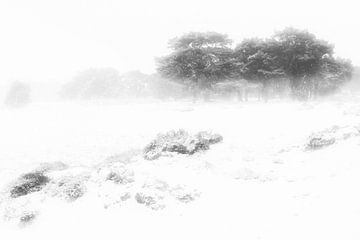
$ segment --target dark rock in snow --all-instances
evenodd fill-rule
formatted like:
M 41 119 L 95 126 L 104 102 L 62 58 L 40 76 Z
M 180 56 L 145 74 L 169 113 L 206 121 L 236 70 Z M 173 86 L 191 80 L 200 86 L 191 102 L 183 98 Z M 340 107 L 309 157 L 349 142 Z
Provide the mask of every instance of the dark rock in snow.
M 149 144 L 145 147 L 144 151 L 144 155 L 145 159 L 150 160 L 154 160 L 167 153 L 173 153 L 186 154 L 190 155 L 203 150 L 208 150 L 211 144 L 222 142 L 223 137 L 217 134 L 213 134 L 206 132 L 200 132 L 194 135 L 191 135 L 187 132 L 183 130 L 179 130 L 177 131 L 171 131 L 165 134 L 160 134 Z
M 41 172 L 32 172 L 22 175 L 18 180 L 12 187 L 10 191 L 10 197 L 15 198 L 26 195 L 30 193 L 39 191 L 51 180 Z

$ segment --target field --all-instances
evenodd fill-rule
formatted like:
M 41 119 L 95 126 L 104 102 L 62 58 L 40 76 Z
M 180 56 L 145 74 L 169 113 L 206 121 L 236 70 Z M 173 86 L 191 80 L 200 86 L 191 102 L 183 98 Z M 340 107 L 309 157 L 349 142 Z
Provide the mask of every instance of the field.
M 273 101 L 267 103 L 257 102 L 213 102 L 207 103 L 143 101 L 128 103 L 106 102 L 68 102 L 36 103 L 20 109 L 0 108 L 0 226 L 2 239 L 105 239 L 109 238 L 142 239 L 307 239 L 360 239 L 360 195 L 357 189 L 360 178 L 360 137 L 356 131 L 337 137 L 334 143 L 315 150 L 306 147 L 312 134 L 333 128 L 356 129 L 360 126 L 360 104 L 357 98 L 328 100 L 304 103 Z M 56 177 L 63 174 L 74 176 L 87 176 L 85 193 L 74 201 L 65 201 L 60 198 L 47 195 L 42 191 L 13 199 L 9 198 L 8 186 L 22 174 L 30 171 L 45 163 L 61 162 L 69 166 L 67 170 L 55 171 L 51 176 Z M 191 133 L 209 131 L 222 135 L 224 141 L 210 146 L 208 150 L 189 155 L 174 154 L 151 161 L 143 159 L 142 150 L 157 134 L 181 128 Z M 99 179 L 99 165 L 126 159 L 128 168 L 132 171 L 132 181 L 127 184 L 115 184 Z M 31 224 L 19 224 L 19 218 L 28 211 L 37 216 Z M 151 202 L 141 202 L 138 198 L 139 192 L 152 196 Z

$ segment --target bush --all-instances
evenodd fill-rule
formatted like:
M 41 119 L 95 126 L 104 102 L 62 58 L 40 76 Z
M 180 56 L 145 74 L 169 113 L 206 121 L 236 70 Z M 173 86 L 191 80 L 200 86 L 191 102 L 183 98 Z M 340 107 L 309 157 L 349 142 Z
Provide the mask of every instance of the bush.
M 345 140 L 351 137 L 353 137 L 360 136 L 360 131 L 358 127 L 345 126 L 345 127 L 334 126 L 332 127 L 319 132 L 313 133 L 309 138 L 309 140 L 306 146 L 306 149 L 311 150 L 315 150 L 323 148 L 334 144 L 339 141 Z
M 154 160 L 167 153 L 173 153 L 186 154 L 191 155 L 199 151 L 204 150 L 208 150 L 210 145 L 217 143 L 222 141 L 222 136 L 217 134 L 213 134 L 206 132 L 200 132 L 195 135 L 191 135 L 187 132 L 183 130 L 179 130 L 177 131 L 171 131 L 167 133 L 158 135 L 157 138 L 145 147 L 144 154 L 145 159 L 150 160 Z
M 140 193 L 136 193 L 135 198 L 136 202 L 152 209 L 153 210 L 160 210 L 165 208 L 166 207 L 164 203 L 163 202 L 163 197 L 153 193 L 146 193 L 138 192 Z
M 32 173 L 23 174 L 25 175 L 21 176 L 15 184 L 10 191 L 10 197 L 15 198 L 26 195 L 30 193 L 39 191 L 51 180 L 41 172 L 30 172 Z
M 54 190 L 55 196 L 58 196 L 70 202 L 74 201 L 81 197 L 85 194 L 86 190 L 83 177 L 81 176 L 69 176 L 67 177 L 63 177 L 59 180 L 56 183 L 55 189 Z
M 330 138 L 324 137 L 318 136 L 320 137 L 315 137 L 311 138 L 307 146 L 309 150 L 310 149 L 319 149 L 324 147 L 329 146 L 335 143 L 336 141 L 336 139 L 331 137 Z
M 26 212 L 21 216 L 20 217 L 19 222 L 20 226 L 25 226 L 30 224 L 33 223 L 33 222 L 37 216 L 38 215 L 34 212 Z
M 110 181 L 117 184 L 126 184 L 134 182 L 134 171 L 128 168 L 122 163 L 118 162 L 113 162 L 115 163 L 109 163 L 105 164 L 98 168 L 97 172 L 100 178 L 100 180 Z

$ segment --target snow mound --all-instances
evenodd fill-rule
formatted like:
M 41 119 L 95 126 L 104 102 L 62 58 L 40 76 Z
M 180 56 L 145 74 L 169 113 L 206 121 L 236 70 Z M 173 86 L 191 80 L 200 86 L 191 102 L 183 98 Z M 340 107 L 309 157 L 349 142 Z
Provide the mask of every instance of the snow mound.
M 69 166 L 61 162 L 47 163 L 42 163 L 32 171 L 21 176 L 12 183 L 0 195 L 0 213 L 2 218 L 6 221 L 15 222 L 19 227 L 24 227 L 37 221 L 39 214 L 43 215 L 46 210 L 46 206 L 53 203 L 57 204 L 74 204 L 80 206 L 90 200 L 98 203 L 105 209 L 120 207 L 134 206 L 138 208 L 148 208 L 151 210 L 161 210 L 170 206 L 181 205 L 189 203 L 201 196 L 197 190 L 189 188 L 181 182 L 170 183 L 166 177 L 164 179 L 156 174 L 145 170 L 148 164 L 155 164 L 155 162 L 144 161 L 137 151 L 130 151 L 106 158 L 103 162 L 94 166 Z
M 43 172 L 58 171 L 65 170 L 69 168 L 69 166 L 64 163 L 59 161 L 54 161 L 56 162 L 45 162 L 40 164 L 40 165 L 35 171 Z

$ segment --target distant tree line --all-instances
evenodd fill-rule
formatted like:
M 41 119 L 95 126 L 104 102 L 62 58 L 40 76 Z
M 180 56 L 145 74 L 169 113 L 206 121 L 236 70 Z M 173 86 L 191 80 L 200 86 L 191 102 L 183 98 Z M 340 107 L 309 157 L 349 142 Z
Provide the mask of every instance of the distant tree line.
M 267 89 L 271 86 L 282 84 L 287 81 L 292 96 L 299 99 L 308 99 L 318 96 L 332 93 L 351 78 L 353 69 L 351 62 L 334 56 L 334 46 L 323 40 L 318 39 L 308 31 L 291 28 L 287 28 L 266 39 L 253 38 L 244 40 L 233 48 L 232 41 L 227 35 L 214 32 L 208 32 L 204 33 L 194 32 L 169 40 L 169 46 L 172 51 L 169 55 L 157 59 L 158 66 L 157 71 L 163 77 L 181 83 L 194 89 L 203 90 L 211 89 L 220 82 L 229 81 L 235 82 L 245 80 L 251 83 L 261 84 L 263 91 L 263 95 L 266 95 Z
M 64 85 L 63 86 L 60 92 L 60 96 L 65 99 L 116 99 L 127 98 L 125 99 L 143 97 L 141 98 L 153 97 L 166 99 L 183 97 L 185 92 L 184 88 L 181 84 L 162 78 L 157 74 L 145 74 L 138 71 L 132 71 L 122 74 L 120 74 L 115 68 L 91 68 L 80 72 L 69 82 Z

